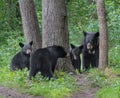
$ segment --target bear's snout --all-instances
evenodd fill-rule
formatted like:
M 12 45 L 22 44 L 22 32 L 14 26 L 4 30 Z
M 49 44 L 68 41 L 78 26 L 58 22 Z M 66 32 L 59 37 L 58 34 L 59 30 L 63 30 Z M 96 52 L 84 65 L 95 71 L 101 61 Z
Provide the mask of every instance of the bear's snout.
M 32 50 L 31 49 L 27 49 L 26 53 L 29 54 L 31 54 Z
M 92 50 L 93 49 L 93 45 L 91 43 L 87 43 L 87 49 Z

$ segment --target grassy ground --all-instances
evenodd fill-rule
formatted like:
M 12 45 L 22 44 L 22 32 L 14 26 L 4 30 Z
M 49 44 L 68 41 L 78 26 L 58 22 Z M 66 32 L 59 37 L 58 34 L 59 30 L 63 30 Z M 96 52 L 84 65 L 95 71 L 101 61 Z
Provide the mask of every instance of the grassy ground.
M 16 52 L 20 50 L 19 43 L 20 41 L 24 42 L 23 35 L 18 31 L 14 32 L 5 32 L 1 35 L 0 36 L 0 85 L 4 85 L 6 87 L 12 88 L 16 88 L 23 93 L 25 93 L 37 96 L 43 96 L 47 98 L 62 98 L 71 94 L 73 94 L 70 92 L 73 92 L 77 90 L 77 88 L 74 80 L 72 76 L 69 75 L 62 72 L 57 73 L 58 78 L 54 78 L 49 81 L 46 79 L 41 78 L 40 74 L 38 74 L 36 78 L 31 81 L 28 81 L 28 73 L 27 69 L 26 69 L 22 71 L 11 72 L 9 71 L 9 67 L 10 61 L 12 57 Z M 109 66 L 111 66 L 104 71 L 99 71 L 96 69 L 91 69 L 88 73 L 89 81 L 91 82 L 91 86 L 94 87 L 99 87 L 99 89 L 96 95 L 97 95 L 98 98 L 120 98 L 120 77 L 117 77 L 116 74 L 120 74 L 120 55 L 119 57 L 120 51 L 120 45 L 116 43 L 115 47 L 110 48 L 109 53 Z
M 63 98 L 64 96 L 71 95 L 69 94 L 73 91 L 75 91 L 76 87 L 74 79 L 69 75 L 66 75 L 66 74 L 62 72 L 59 74 L 59 78 L 54 78 L 49 81 L 48 79 L 43 79 L 40 75 L 39 73 L 36 77 L 36 78 L 30 81 L 27 79 L 28 75 L 28 73 L 27 69 L 26 69 L 22 71 L 10 72 L 8 68 L 6 67 L 1 67 L 0 70 L 1 75 L 0 80 L 0 85 L 11 88 L 17 88 L 20 92 L 25 93 L 26 93 L 36 96 L 44 96 L 46 98 Z
M 96 69 L 91 69 L 89 73 L 89 78 L 91 82 L 91 86 L 94 87 L 98 87 L 99 89 L 96 94 L 97 98 L 120 98 L 120 77 L 119 77 L 116 75 L 120 73 L 120 67 L 112 67 L 110 68 L 106 68 L 105 71 L 100 71 Z
M 6 36 L 4 39 L 1 35 L 0 38 L 1 36 L 0 46 L 1 44 L 0 51 L 0 85 L 4 85 L 5 87 L 16 88 L 23 93 L 26 93 L 37 96 L 43 96 L 47 98 L 64 98 L 62 97 L 72 94 L 70 93 L 76 90 L 76 87 L 75 82 L 73 78 L 73 77 L 62 72 L 57 73 L 57 78 L 54 78 L 50 80 L 44 79 L 38 74 L 36 78 L 31 81 L 28 80 L 28 76 L 29 72 L 28 73 L 27 69 L 26 69 L 22 71 L 11 72 L 9 71 L 9 67 L 10 61 L 13 56 L 16 52 L 20 50 L 19 43 L 20 41 L 24 42 L 23 35 L 21 35 L 20 31 L 15 31 L 17 32 L 4 32 L 4 36 Z M 10 36 L 11 35 L 13 36 Z

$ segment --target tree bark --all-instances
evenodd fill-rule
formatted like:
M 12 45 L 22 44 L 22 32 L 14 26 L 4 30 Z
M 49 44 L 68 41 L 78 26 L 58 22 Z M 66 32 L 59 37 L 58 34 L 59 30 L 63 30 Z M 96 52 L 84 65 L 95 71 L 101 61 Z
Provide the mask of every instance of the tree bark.
M 68 53 L 69 49 L 69 37 L 67 25 L 67 14 L 66 9 L 65 0 L 42 0 L 42 34 L 43 32 L 42 37 L 42 47 L 45 47 L 53 45 L 59 45 L 63 46 L 66 50 Z M 58 65 L 59 65 L 58 69 L 61 69 L 69 71 L 73 70 L 73 69 L 70 63 L 70 59 L 68 58 L 63 60 L 61 60 Z
M 99 47 L 99 68 L 101 69 L 105 69 L 108 65 L 108 31 L 106 19 L 105 10 L 105 4 L 104 0 L 96 0 L 97 10 L 98 19 L 99 25 L 99 31 L 100 33 L 99 44 L 100 42 Z
M 20 10 L 22 18 L 23 27 L 25 38 L 27 43 L 31 41 L 32 39 L 33 43 L 33 51 L 34 51 L 39 48 L 40 48 L 42 43 L 41 40 L 41 35 L 40 34 L 38 22 L 36 14 L 34 5 L 34 1 L 32 0 L 19 0 Z

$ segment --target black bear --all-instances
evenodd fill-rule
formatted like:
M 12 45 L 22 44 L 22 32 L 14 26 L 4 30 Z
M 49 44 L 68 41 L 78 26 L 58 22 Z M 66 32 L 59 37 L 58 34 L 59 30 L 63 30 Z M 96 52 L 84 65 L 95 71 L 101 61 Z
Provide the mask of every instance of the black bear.
M 10 65 L 10 70 L 13 71 L 21 69 L 21 70 L 26 67 L 29 69 L 30 57 L 30 55 L 32 51 L 32 47 L 33 41 L 29 42 L 29 43 L 24 45 L 24 44 L 20 42 L 19 45 L 21 47 L 21 51 L 18 52 L 12 59 Z
M 82 51 L 83 47 L 83 45 L 79 46 L 74 46 L 76 45 L 71 44 L 70 55 L 71 61 L 73 66 L 76 71 L 76 68 L 79 72 L 80 74 L 81 72 L 80 70 L 81 66 L 81 60 L 80 55 Z
M 54 76 L 53 75 L 57 62 L 58 58 L 62 58 L 66 57 L 67 53 L 62 46 L 54 45 L 52 46 L 50 46 L 45 48 L 41 48 L 37 50 L 31 55 L 30 64 L 30 69 L 29 78 L 31 81 L 31 77 L 35 77 L 35 75 L 39 72 L 41 72 L 41 75 L 44 77 L 48 77 L 49 79 Z
M 92 68 L 97 67 L 98 67 L 99 59 L 99 32 L 93 33 L 88 33 L 83 31 L 84 36 L 83 43 L 82 59 L 83 63 L 82 61 L 83 65 L 83 66 L 85 69 L 86 70 L 90 68 L 91 65 Z

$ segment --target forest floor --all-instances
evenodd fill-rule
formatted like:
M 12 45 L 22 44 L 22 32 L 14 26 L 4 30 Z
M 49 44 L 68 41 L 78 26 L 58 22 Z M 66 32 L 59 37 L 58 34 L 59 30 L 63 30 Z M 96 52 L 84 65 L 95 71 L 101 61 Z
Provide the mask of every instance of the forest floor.
M 91 83 L 88 79 L 87 74 L 82 74 L 78 75 L 75 75 L 74 77 L 77 85 L 79 89 L 79 91 L 73 94 L 70 98 L 96 98 L 96 96 L 95 95 L 98 89 L 99 88 L 95 88 L 91 87 Z
M 38 97 L 36 97 L 31 95 L 23 94 L 19 92 L 15 89 L 10 89 L 3 87 L 0 86 L 0 98 L 44 98 L 40 96 Z
M 68 98 L 95 98 L 95 94 L 98 89 L 96 88 L 91 88 L 91 87 L 86 74 L 82 74 L 80 75 L 75 75 L 74 77 L 77 85 L 79 89 L 79 91 L 75 93 L 71 96 L 67 97 Z M 0 98 L 44 98 L 40 96 L 36 97 L 31 95 L 23 94 L 19 92 L 15 89 L 10 89 L 3 87 L 0 86 Z

